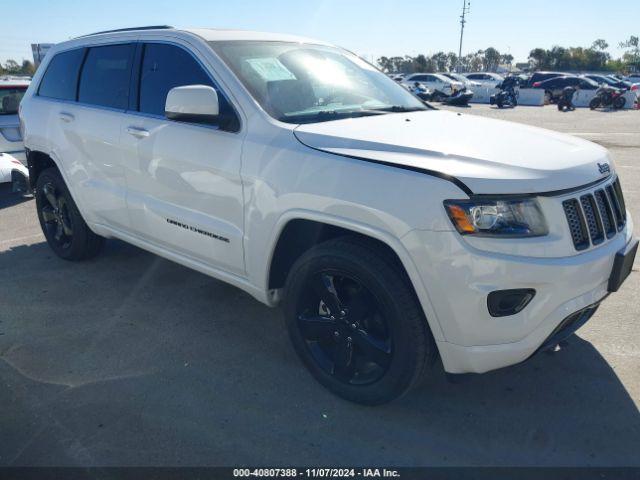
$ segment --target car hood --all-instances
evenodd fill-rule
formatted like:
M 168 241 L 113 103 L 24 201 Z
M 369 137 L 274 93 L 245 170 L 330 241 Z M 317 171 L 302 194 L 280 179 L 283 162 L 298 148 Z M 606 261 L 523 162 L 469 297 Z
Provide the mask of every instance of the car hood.
M 543 129 L 510 122 L 439 110 L 363 117 L 300 125 L 293 130 L 296 138 L 306 146 L 330 153 L 421 171 L 443 177 L 452 177 L 465 185 L 473 194 L 500 194 L 545 193 L 578 187 L 607 177 L 614 168 L 606 149 L 585 140 Z

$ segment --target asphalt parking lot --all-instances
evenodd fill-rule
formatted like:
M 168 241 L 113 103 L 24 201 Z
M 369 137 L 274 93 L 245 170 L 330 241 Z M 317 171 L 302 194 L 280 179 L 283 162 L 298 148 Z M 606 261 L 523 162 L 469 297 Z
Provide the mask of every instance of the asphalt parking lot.
M 640 466 L 640 287 L 639 262 L 620 292 L 607 300 L 592 320 L 558 352 L 539 355 L 527 363 L 453 384 L 440 373 L 420 389 L 389 405 L 371 408 L 354 405 L 332 396 L 308 375 L 288 342 L 280 311 L 267 308 L 239 290 L 118 241 L 109 241 L 101 257 L 83 264 L 59 261 L 43 241 L 32 200 L 16 197 L 4 186 L 0 191 L 0 465 L 355 465 Z M 620 173 L 628 207 L 640 227 L 640 111 L 605 112 L 582 110 L 562 114 L 553 107 L 522 107 L 504 111 L 476 105 L 455 111 L 513 120 L 578 135 L 608 147 Z

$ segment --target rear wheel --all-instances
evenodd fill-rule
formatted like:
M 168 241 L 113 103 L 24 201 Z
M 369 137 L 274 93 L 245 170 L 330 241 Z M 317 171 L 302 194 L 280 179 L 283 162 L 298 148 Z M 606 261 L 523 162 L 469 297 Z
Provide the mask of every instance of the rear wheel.
M 620 96 L 617 97 L 616 97 L 613 103 L 614 108 L 616 109 L 620 109 L 624 108 L 626 101 L 626 100 L 624 97 Z
M 104 239 L 92 232 L 84 221 L 63 180 L 58 170 L 54 168 L 48 168 L 40 174 L 37 181 L 35 195 L 37 211 L 42 230 L 49 245 L 58 256 L 66 260 L 83 260 L 93 257 L 98 254 L 103 244 Z
M 284 308 L 288 330 L 297 353 L 316 379 L 334 393 L 348 400 L 371 405 L 384 403 L 400 396 L 417 384 L 426 366 L 433 363 L 436 348 L 424 316 L 415 296 L 401 272 L 376 251 L 349 239 L 337 239 L 319 245 L 302 256 L 293 266 L 285 288 Z

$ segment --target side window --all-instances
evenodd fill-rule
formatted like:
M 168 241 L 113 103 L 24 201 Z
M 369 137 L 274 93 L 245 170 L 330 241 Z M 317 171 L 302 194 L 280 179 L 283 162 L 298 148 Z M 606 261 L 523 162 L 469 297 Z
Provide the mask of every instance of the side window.
M 425 75 L 416 75 L 411 78 L 411 81 L 417 81 L 419 82 L 428 81 L 429 76 Z
M 218 90 L 220 110 L 220 128 L 229 131 L 237 131 L 239 127 L 239 122 L 235 113 L 227 100 L 202 67 L 189 52 L 177 46 L 164 44 L 149 43 L 145 44 L 140 74 L 139 99 L 139 111 L 143 113 L 164 116 L 166 99 L 169 91 L 173 88 L 188 85 L 208 85 Z
M 467 78 L 473 80 L 481 80 L 482 75 L 474 74 L 470 74 L 472 75 L 467 75 Z
M 60 53 L 54 56 L 49 64 L 41 82 L 39 86 L 38 95 L 45 97 L 63 100 L 75 100 L 78 80 L 78 75 L 84 54 L 84 49 L 77 49 Z
M 78 98 L 79 102 L 124 110 L 128 104 L 129 84 L 134 48 L 134 44 L 120 44 L 90 48 L 81 72 Z

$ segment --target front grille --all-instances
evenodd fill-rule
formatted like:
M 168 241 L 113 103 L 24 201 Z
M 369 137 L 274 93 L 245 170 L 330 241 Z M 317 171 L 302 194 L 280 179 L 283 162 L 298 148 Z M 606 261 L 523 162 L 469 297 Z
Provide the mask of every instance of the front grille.
M 583 250 L 599 244 L 612 237 L 624 228 L 626 221 L 626 208 L 619 179 L 614 182 L 592 192 L 583 195 L 579 198 L 564 200 L 563 206 L 569 227 L 573 243 L 576 250 Z

